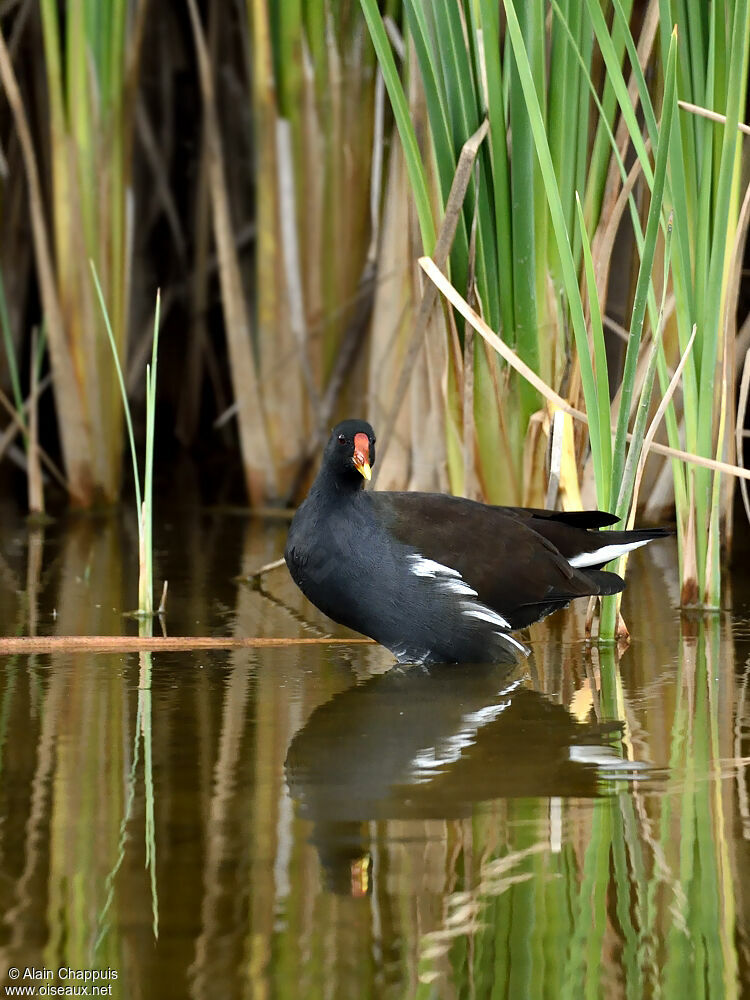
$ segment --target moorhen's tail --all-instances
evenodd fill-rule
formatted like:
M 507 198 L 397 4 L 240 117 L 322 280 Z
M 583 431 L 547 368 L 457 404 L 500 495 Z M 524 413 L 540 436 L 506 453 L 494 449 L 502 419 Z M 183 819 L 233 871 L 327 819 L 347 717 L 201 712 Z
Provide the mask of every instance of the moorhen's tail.
M 617 573 L 594 569 L 590 571 L 585 572 L 585 575 L 591 582 L 592 587 L 591 594 L 595 596 L 610 596 L 619 593 L 624 589 L 625 581 Z
M 581 593 L 596 596 L 610 596 L 621 592 L 625 586 L 625 580 L 616 573 L 601 568 L 613 559 L 642 546 L 655 539 L 673 535 L 673 530 L 661 528 L 598 532 L 595 524 L 612 523 L 614 517 L 600 512 L 574 512 L 570 514 L 556 512 L 555 517 L 533 517 L 530 526 L 555 546 L 574 571 L 579 584 L 585 583 Z M 552 589 L 543 599 L 520 604 L 507 616 L 513 629 L 523 628 L 564 607 L 569 603 L 572 595 Z
M 616 522 L 616 517 L 605 512 L 593 511 L 559 512 L 533 511 L 528 524 L 540 535 L 553 544 L 573 568 L 586 571 L 599 570 L 610 561 L 653 540 L 674 534 L 673 530 L 661 527 L 616 531 L 598 531 L 600 527 Z M 601 593 L 614 593 L 619 592 L 607 590 Z M 611 577 L 616 574 L 604 574 Z

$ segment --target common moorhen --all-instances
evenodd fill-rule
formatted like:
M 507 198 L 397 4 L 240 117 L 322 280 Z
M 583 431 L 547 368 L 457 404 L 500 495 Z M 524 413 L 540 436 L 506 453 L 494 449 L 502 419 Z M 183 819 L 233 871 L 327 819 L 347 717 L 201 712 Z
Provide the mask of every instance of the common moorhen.
M 482 662 L 511 662 L 527 648 L 509 633 L 537 621 L 580 596 L 617 594 L 625 585 L 621 577 L 601 569 L 609 560 L 670 532 L 661 528 L 600 533 L 596 530 L 618 521 L 612 514 L 596 511 L 568 512 L 494 506 L 446 495 L 411 492 L 367 492 L 362 489 L 375 462 L 375 437 L 372 427 L 363 420 L 346 420 L 335 427 L 327 444 L 318 476 L 291 523 L 284 557 L 293 579 L 309 600 L 332 619 L 370 637 L 389 649 L 401 663 Z

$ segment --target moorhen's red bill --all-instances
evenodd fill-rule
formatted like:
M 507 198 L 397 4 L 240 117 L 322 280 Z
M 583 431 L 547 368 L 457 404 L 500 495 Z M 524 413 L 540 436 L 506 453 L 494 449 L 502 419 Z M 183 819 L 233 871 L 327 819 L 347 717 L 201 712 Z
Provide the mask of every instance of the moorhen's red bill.
M 348 419 L 335 427 L 325 449 L 319 474 L 291 524 L 284 556 L 291 575 L 306 597 L 330 618 L 378 641 L 404 663 L 474 662 L 509 662 L 527 650 L 510 632 L 535 622 L 580 596 L 617 594 L 625 586 L 621 576 L 600 569 L 611 559 L 671 532 L 662 528 L 600 533 L 597 529 L 616 523 L 617 517 L 600 511 L 566 512 L 492 506 L 452 496 L 414 492 L 364 492 L 363 487 L 375 462 L 375 435 L 368 422 Z

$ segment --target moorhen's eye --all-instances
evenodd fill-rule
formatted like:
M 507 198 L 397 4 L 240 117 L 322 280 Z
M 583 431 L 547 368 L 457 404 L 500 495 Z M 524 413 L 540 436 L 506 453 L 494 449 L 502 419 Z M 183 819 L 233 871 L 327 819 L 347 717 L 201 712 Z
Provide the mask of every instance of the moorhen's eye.
M 346 437 L 343 433 L 338 435 L 338 442 L 341 444 L 345 444 L 346 442 Z

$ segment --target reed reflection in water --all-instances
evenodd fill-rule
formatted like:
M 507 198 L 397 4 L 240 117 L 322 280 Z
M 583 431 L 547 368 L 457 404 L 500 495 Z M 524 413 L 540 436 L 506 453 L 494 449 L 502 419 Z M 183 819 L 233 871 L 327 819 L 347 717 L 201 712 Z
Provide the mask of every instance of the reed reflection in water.
M 327 997 L 742 996 L 748 976 L 747 670 L 750 633 L 739 616 L 690 621 L 673 612 L 674 566 L 635 559 L 625 610 L 635 638 L 617 668 L 579 641 L 580 613 L 568 612 L 532 634 L 533 657 L 518 668 L 394 668 L 385 651 L 363 646 L 154 655 L 58 654 L 0 659 L 0 984 L 11 966 L 115 968 L 113 995 L 124 997 Z M 171 528 L 156 570 L 170 579 L 170 634 L 308 635 L 331 628 L 279 573 L 254 591 L 235 576 L 274 557 L 282 546 L 284 526 L 192 513 Z M 7 547 L 0 571 L 2 632 L 119 632 L 134 578 L 128 525 L 113 520 L 53 526 L 25 546 Z

